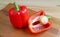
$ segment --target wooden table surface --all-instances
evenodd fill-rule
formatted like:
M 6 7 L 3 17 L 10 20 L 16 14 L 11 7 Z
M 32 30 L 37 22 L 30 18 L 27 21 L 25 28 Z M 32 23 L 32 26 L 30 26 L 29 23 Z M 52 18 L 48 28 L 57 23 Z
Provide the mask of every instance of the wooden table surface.
M 8 14 L 8 10 L 12 7 L 14 6 L 11 4 L 9 4 L 1 10 L 0 11 L 0 37 L 58 37 L 60 34 L 59 30 L 60 28 L 60 7 L 49 7 L 37 6 L 26 6 L 29 8 L 29 12 L 32 16 L 36 11 L 42 10 L 46 10 L 45 11 L 48 15 L 52 16 L 52 20 L 51 18 L 53 25 L 52 23 L 52 28 L 42 33 L 38 34 L 35 35 L 30 33 L 29 30 L 25 29 L 17 29 L 13 27 L 9 20 Z

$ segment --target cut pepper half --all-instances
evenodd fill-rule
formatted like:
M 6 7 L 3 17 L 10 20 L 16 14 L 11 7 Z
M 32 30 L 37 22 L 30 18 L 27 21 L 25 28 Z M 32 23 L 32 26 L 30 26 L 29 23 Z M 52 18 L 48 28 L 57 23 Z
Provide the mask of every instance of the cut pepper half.
M 47 24 L 43 25 L 40 23 L 39 18 L 40 15 L 45 15 L 44 11 L 38 11 L 40 12 L 36 13 L 29 18 L 28 22 L 29 26 L 28 24 L 29 30 L 33 33 L 40 33 L 47 30 L 51 28 L 51 24 L 50 20 Z

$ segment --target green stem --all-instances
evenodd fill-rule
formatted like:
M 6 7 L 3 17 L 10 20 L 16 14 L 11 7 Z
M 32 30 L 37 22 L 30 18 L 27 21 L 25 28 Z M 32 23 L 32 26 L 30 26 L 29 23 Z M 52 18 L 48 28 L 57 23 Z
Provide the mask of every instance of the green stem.
M 51 17 L 51 16 L 47 16 L 47 17 L 50 21 Z
M 17 12 L 18 11 L 20 10 L 17 3 L 15 1 L 14 4 L 16 8 Z

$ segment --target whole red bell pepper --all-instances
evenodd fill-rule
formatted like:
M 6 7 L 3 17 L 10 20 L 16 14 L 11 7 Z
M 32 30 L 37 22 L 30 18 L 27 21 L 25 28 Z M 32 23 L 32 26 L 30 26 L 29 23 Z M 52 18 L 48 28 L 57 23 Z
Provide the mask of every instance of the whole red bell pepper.
M 10 20 L 14 27 L 21 28 L 27 26 L 27 22 L 29 18 L 28 8 L 27 10 L 26 6 L 19 6 L 20 10 L 19 11 L 15 11 L 15 7 L 11 8 L 9 11 L 9 16 Z

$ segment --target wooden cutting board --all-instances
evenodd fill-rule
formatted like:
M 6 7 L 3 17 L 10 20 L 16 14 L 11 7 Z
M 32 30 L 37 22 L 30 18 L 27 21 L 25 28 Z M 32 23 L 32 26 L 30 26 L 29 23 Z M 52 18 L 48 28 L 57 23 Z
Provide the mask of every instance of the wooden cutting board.
M 59 32 L 60 24 L 60 19 L 53 17 L 52 16 L 51 22 L 52 20 L 52 25 L 51 29 L 48 30 L 42 33 L 36 34 L 34 34 L 30 33 L 28 29 L 27 28 L 21 29 L 17 29 L 13 27 L 9 20 L 8 14 L 8 10 L 12 7 L 13 7 L 13 4 L 9 3 L 4 9 L 0 10 L 0 37 L 57 37 Z M 30 9 L 29 10 L 30 15 L 32 15 L 37 11 L 34 11 Z

